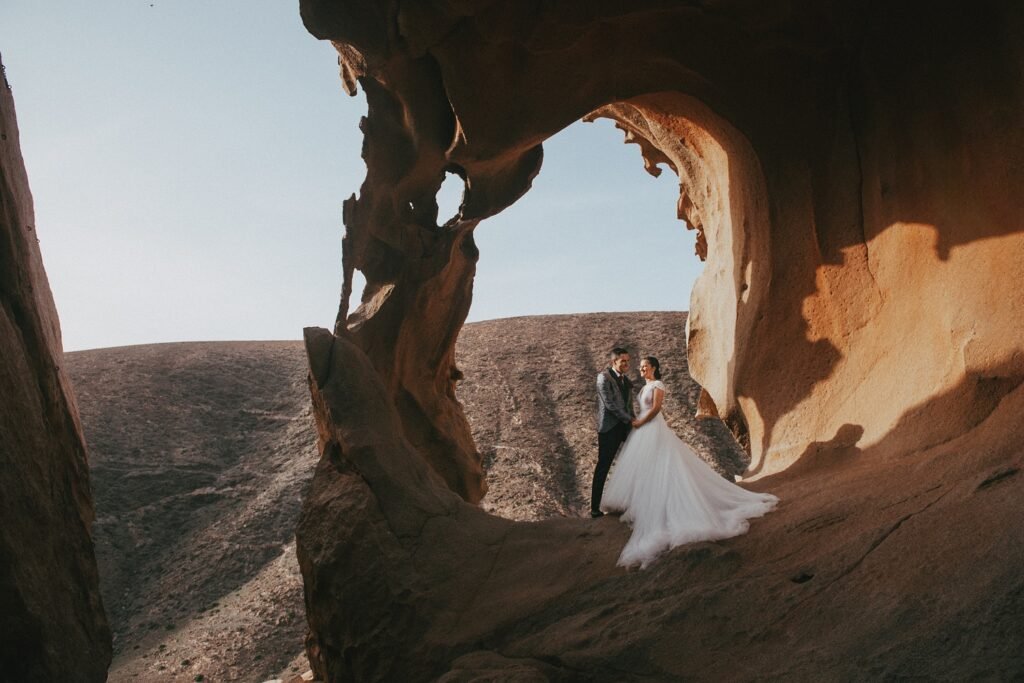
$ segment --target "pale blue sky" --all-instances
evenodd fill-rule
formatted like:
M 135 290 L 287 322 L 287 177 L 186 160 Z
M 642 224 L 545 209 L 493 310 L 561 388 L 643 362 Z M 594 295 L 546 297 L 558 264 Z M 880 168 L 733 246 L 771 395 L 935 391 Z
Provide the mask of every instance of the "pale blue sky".
M 299 339 L 304 325 L 333 325 L 340 288 L 341 204 L 363 181 L 358 120 L 366 111 L 363 97 L 350 98 L 341 91 L 334 49 L 308 35 L 298 18 L 298 0 L 1 0 L 0 49 L 17 106 L 22 145 L 35 202 L 37 230 L 61 320 L 66 350 L 169 341 L 245 339 Z M 545 144 L 545 164 L 531 191 L 513 207 L 476 228 L 481 253 L 470 320 L 549 313 L 644 310 L 685 310 L 700 263 L 692 254 L 694 237 L 675 216 L 677 178 L 668 170 L 657 180 L 644 173 L 637 148 L 622 144 L 622 134 L 607 121 L 575 124 Z

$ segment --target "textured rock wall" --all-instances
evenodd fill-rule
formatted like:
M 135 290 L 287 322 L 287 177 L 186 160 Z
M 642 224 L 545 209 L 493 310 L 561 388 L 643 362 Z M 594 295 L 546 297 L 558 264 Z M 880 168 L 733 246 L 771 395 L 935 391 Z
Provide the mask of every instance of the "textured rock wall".
M 21 154 L 12 94 L 6 82 L 0 84 L 0 359 L 0 596 L 0 676 L 5 680 L 42 681 L 104 681 L 111 656 L 111 638 L 101 602 L 90 530 L 93 516 L 85 447 L 74 397 L 60 363 L 62 351 L 58 319 L 40 255 L 30 192 Z
M 856 445 L 863 448 L 885 442 L 894 455 L 919 450 L 971 432 L 1024 377 L 1024 329 L 1018 324 L 1024 305 L 1021 290 L 1007 285 L 1024 277 L 1024 202 L 1010 189 L 1024 181 L 1024 103 L 1021 77 L 1023 21 L 1020 5 L 994 2 L 936 8 L 910 2 L 863 11 L 831 71 L 822 75 L 816 100 L 791 110 L 792 124 L 760 147 L 771 203 L 771 282 L 762 319 L 743 343 L 737 384 L 744 415 L 750 425 L 756 472 L 773 472 L 794 463 L 808 442 L 832 440 L 839 432 L 863 433 Z
M 809 476 L 824 454 L 870 453 L 876 462 L 968 438 L 1024 379 L 1023 293 L 1016 285 L 1024 274 L 1024 206 L 1017 191 L 1024 180 L 1024 8 L 1008 0 L 972 3 L 743 0 L 728 2 L 372 2 L 368 0 L 301 0 L 302 17 L 313 35 L 336 43 L 345 88 L 363 87 L 370 109 L 363 126 L 368 179 L 346 204 L 345 281 L 335 340 L 362 350 L 382 381 L 381 419 L 363 411 L 320 410 L 325 455 L 298 536 L 314 639 L 311 658 L 337 678 L 356 670 L 380 676 L 366 619 L 381 625 L 384 640 L 419 648 L 422 633 L 447 615 L 446 607 L 400 588 L 407 577 L 390 577 L 431 523 L 399 529 L 393 520 L 409 514 L 460 520 L 446 536 L 432 537 L 456 555 L 493 532 L 464 521 L 462 503 L 417 503 L 418 480 L 433 498 L 439 481 L 470 502 L 484 494 L 478 456 L 454 393 L 453 343 L 469 307 L 476 255 L 471 236 L 480 222 L 522 197 L 541 168 L 543 141 L 579 118 L 610 116 L 641 149 L 650 172 L 660 163 L 680 175 L 679 215 L 699 231 L 698 249 L 708 262 L 692 296 L 688 335 L 691 374 L 704 386 L 702 410 L 720 415 L 751 449 L 751 476 L 790 471 Z M 386 539 L 394 551 L 372 557 L 374 573 L 398 597 L 384 618 L 350 609 L 357 589 L 330 578 L 340 559 Z M 461 175 L 467 188 L 459 216 L 438 227 L 434 196 L 447 171 Z M 481 585 L 433 550 L 417 565 L 423 576 L 441 576 L 453 596 Z M 375 430 L 400 431 L 403 438 L 368 451 L 352 436 Z M 365 273 L 368 284 L 361 306 L 348 313 L 353 269 Z M 1021 427 L 986 432 L 991 447 L 1019 442 Z M 415 653 L 436 663 L 465 645 Z M 320 340 L 309 349 L 314 368 L 331 354 Z M 536 543 L 550 550 L 562 541 L 539 530 Z M 405 462 L 415 452 L 431 466 L 423 471 Z M 350 376 L 344 381 L 353 393 L 363 380 Z
M 309 30 L 338 44 L 346 88 L 361 83 L 370 104 L 365 131 L 368 180 L 347 205 L 346 278 L 358 267 L 370 283 L 362 307 L 347 320 L 392 390 L 407 435 L 453 488 L 472 501 L 483 492 L 476 454 L 450 387 L 458 374 L 449 351 L 469 305 L 475 256 L 471 235 L 478 222 L 521 197 L 540 168 L 540 142 L 579 118 L 612 117 L 641 148 L 649 171 L 661 164 L 680 175 L 679 214 L 695 229 L 708 264 L 692 295 L 689 335 L 691 372 L 705 386 L 709 405 L 749 442 L 755 475 L 782 470 L 794 462 L 807 443 L 831 437 L 846 424 L 862 430 L 862 446 L 879 442 L 910 410 L 921 416 L 908 448 L 969 430 L 1024 373 L 1024 333 L 1011 320 L 1021 311 L 1022 295 L 1005 285 L 1024 275 L 1021 203 L 1013 190 L 1022 178 L 1021 8 L 1010 1 L 938 8 L 928 3 L 634 3 L 627 9 L 608 3 L 376 3 L 306 0 L 301 6 Z M 447 170 L 465 177 L 467 190 L 461 214 L 447 226 L 437 226 L 434 196 Z M 339 329 L 346 324 L 347 297 L 339 315 Z

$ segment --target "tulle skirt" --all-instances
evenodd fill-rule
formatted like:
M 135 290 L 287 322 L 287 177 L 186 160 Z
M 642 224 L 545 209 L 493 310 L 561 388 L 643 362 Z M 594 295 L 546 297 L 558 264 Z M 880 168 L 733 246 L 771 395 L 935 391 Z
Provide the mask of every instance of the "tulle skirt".
M 611 512 L 622 512 L 620 520 L 631 525 L 633 532 L 618 560 L 618 565 L 646 567 L 662 552 L 682 544 L 733 537 L 745 533 L 749 527 L 748 519 L 761 516 L 774 508 L 779 499 L 772 495 L 749 491 L 724 479 L 680 440 L 659 414 L 647 424 L 632 431 L 621 449 L 602 498 L 602 508 Z

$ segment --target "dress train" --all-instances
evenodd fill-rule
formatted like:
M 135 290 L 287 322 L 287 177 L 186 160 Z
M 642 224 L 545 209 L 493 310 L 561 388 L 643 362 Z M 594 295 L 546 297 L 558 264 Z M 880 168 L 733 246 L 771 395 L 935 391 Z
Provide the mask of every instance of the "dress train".
M 659 413 L 649 422 L 631 432 L 621 450 L 602 499 L 604 510 L 622 513 L 619 520 L 631 524 L 633 532 L 618 560 L 618 565 L 647 567 L 660 553 L 678 545 L 700 541 L 724 539 L 745 533 L 749 526 L 748 519 L 764 515 L 776 506 L 778 499 L 772 495 L 749 491 L 723 478 L 710 467 L 687 445 L 678 438 Z M 665 388 L 661 381 L 647 383 L 638 398 L 644 415 L 653 406 L 653 388 Z

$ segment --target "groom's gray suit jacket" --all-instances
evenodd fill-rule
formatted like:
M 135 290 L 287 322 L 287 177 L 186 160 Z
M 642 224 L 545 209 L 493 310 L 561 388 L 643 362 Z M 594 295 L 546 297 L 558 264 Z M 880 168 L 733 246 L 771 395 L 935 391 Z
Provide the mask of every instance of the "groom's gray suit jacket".
M 627 378 L 623 377 L 626 387 L 626 399 L 621 391 L 618 383 L 615 379 L 610 368 L 606 368 L 597 375 L 598 411 L 597 415 L 598 431 L 603 433 L 624 422 L 631 422 L 634 417 L 634 409 L 631 391 L 632 385 Z

